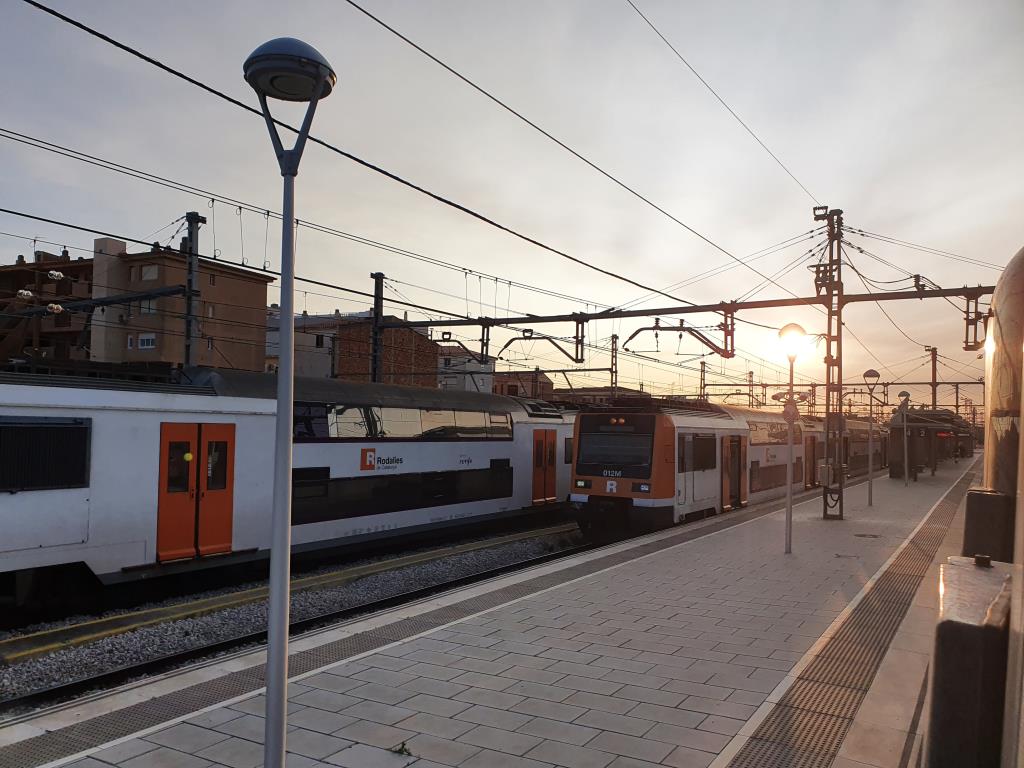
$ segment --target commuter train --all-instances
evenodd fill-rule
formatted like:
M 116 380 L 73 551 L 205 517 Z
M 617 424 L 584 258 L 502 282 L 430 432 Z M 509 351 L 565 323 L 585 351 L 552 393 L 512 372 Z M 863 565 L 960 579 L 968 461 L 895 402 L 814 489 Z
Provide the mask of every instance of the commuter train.
M 665 402 L 652 406 L 595 409 L 578 414 L 575 424 L 576 457 L 573 470 L 571 499 L 581 530 L 595 537 L 618 534 L 624 530 L 653 530 L 786 495 L 788 426 L 780 413 L 726 406 L 702 401 Z M 834 463 L 826 460 L 823 419 L 804 416 L 794 423 L 793 490 L 801 491 L 820 484 Z M 868 422 L 847 418 L 843 450 L 848 474 L 865 474 L 868 464 Z M 875 425 L 873 466 L 877 468 L 887 465 L 888 429 Z
M 65 583 L 85 569 L 107 584 L 267 558 L 270 533 L 275 423 L 275 377 L 269 374 L 188 369 L 188 383 L 160 384 L 56 376 L 0 375 L 0 602 L 20 602 L 43 584 Z M 294 550 L 300 553 L 553 508 L 569 498 L 572 416 L 543 402 L 487 394 L 316 379 L 295 380 L 292 536 Z

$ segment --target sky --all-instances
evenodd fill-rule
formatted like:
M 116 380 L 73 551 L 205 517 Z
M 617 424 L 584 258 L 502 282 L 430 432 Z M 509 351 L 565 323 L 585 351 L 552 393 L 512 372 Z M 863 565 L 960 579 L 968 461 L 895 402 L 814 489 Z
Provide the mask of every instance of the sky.
M 1024 6 L 1018 0 L 821 3 L 791 1 L 706 3 L 635 0 L 637 6 L 821 204 L 844 209 L 846 225 L 1002 266 L 1024 245 L 1021 229 L 1024 102 Z M 257 104 L 240 66 L 252 49 L 273 36 L 297 36 L 318 48 L 339 73 L 336 89 L 318 108 L 312 132 L 340 148 L 581 260 L 661 290 L 702 305 L 743 297 L 762 284 L 762 277 L 620 187 L 343 2 L 308 0 L 290 3 L 108 0 L 81 3 L 51 0 L 51 6 L 248 104 Z M 752 295 L 758 299 L 813 295 L 813 201 L 721 105 L 625 0 L 461 0 L 365 0 L 364 7 L 686 225 L 739 259 L 793 238 L 793 245 L 750 262 L 760 273 L 781 276 Z M 280 211 L 281 180 L 263 121 L 17 0 L 4 0 L 0 40 L 0 87 L 6 98 L 0 126 L 268 209 Z M 297 217 L 472 270 L 448 269 L 302 227 L 298 229 L 297 274 L 368 292 L 373 270 L 387 274 L 388 296 L 463 315 L 558 314 L 638 301 L 652 308 L 674 303 L 530 245 L 316 145 L 307 147 L 297 181 Z M 207 215 L 199 250 L 233 261 L 279 267 L 280 224 L 264 216 L 131 178 L 0 138 L 1 206 L 148 241 L 172 236 L 178 225 L 160 229 L 191 209 Z M 976 352 L 964 352 L 961 310 L 938 299 L 887 303 L 891 323 L 872 302 L 847 308 L 844 365 L 848 384 L 870 366 L 892 381 L 924 380 L 930 376 L 924 344 L 940 348 L 939 380 L 975 380 L 983 374 Z M 709 382 L 783 380 L 786 359 L 770 327 L 796 321 L 813 334 L 824 331 L 825 316 L 806 306 L 742 313 L 736 334 L 737 358 L 706 357 Z M 850 263 L 881 288 L 907 286 L 906 273 L 922 274 L 944 287 L 995 283 L 1001 272 L 851 233 Z M 619 384 L 663 394 L 695 394 L 701 344 L 690 336 L 647 332 L 629 345 L 650 359 L 621 356 Z M 32 250 L 30 237 L 90 249 L 90 234 L 0 214 L 0 265 Z M 500 367 L 516 370 L 575 367 L 549 343 L 514 342 Z M 297 309 L 365 311 L 366 302 L 327 288 L 297 294 Z M 588 341 L 601 348 L 652 321 L 641 319 L 589 323 Z M 797 381 L 822 380 L 824 347 L 818 345 L 797 361 Z M 605 384 L 606 373 L 571 374 L 574 386 Z M 607 353 L 591 348 L 582 367 L 606 367 Z M 568 337 L 572 324 L 537 326 L 536 331 Z M 845 269 L 846 292 L 864 292 L 858 276 Z M 297 122 L 297 107 L 277 103 L 274 114 Z M 716 315 L 690 316 L 686 323 L 713 327 Z M 558 298 L 507 284 L 509 280 L 561 294 Z M 953 403 L 952 386 L 939 388 L 939 402 Z M 930 398 L 928 388 L 910 387 L 916 402 Z M 472 347 L 478 330 L 455 329 Z M 980 402 L 980 386 L 961 390 Z M 725 271 L 691 281 L 718 266 Z

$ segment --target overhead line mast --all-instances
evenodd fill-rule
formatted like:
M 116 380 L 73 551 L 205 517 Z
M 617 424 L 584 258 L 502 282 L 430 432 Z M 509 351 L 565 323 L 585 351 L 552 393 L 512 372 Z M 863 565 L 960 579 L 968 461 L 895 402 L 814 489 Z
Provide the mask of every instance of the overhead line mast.
M 817 206 L 813 209 L 814 221 L 825 221 L 827 225 L 828 247 L 828 260 L 815 266 L 815 287 L 817 295 L 824 299 L 827 315 L 825 342 L 825 473 L 823 485 L 823 519 L 844 519 L 844 478 L 843 425 L 842 320 L 843 298 L 841 241 L 843 225 L 843 210 Z

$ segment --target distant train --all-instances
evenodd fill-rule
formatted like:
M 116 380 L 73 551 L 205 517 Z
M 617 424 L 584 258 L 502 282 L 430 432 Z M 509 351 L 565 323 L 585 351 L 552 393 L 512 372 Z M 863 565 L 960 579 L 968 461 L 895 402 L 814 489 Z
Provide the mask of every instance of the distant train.
M 628 530 L 652 530 L 786 495 L 787 425 L 780 413 L 691 401 L 680 401 L 626 408 L 606 408 L 580 413 L 575 422 L 576 453 L 571 498 L 581 530 L 596 537 Z M 793 488 L 800 491 L 818 485 L 833 466 L 826 459 L 823 419 L 803 416 L 794 425 Z M 848 474 L 865 474 L 868 464 L 868 422 L 847 419 L 843 453 Z M 873 467 L 880 468 L 888 463 L 888 429 L 875 425 Z
M 57 376 L 0 375 L 0 600 L 20 602 L 45 585 L 80 576 L 83 569 L 109 584 L 256 560 L 268 557 L 272 499 L 275 376 L 264 374 L 196 369 L 187 384 L 151 384 Z M 541 402 L 488 394 L 298 378 L 295 390 L 292 540 L 297 553 L 554 508 L 568 499 L 573 415 Z

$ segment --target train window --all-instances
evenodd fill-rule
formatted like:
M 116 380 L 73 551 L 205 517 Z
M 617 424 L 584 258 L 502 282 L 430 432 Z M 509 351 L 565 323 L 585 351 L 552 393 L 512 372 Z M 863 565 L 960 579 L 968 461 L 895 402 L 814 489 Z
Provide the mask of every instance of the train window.
M 169 443 L 168 448 L 166 493 L 176 493 L 187 492 L 189 488 L 189 469 L 192 458 L 190 454 L 190 443 L 186 441 L 175 441 Z
M 686 435 L 682 434 L 678 434 L 677 451 L 677 473 L 685 473 L 687 464 L 686 460 Z
M 227 486 L 227 441 L 209 441 L 207 445 L 207 473 L 206 490 L 224 490 Z
M 512 439 L 512 427 L 510 414 L 506 413 L 488 413 L 488 435 L 491 438 L 506 439 Z
M 51 489 L 84 488 L 89 486 L 90 440 L 91 420 L 38 417 L 19 418 L 15 417 L 0 418 L 0 491 L 11 492 Z
M 428 438 L 448 438 L 456 436 L 455 412 L 451 410 L 433 410 L 425 409 L 420 412 L 422 423 L 422 436 Z
M 329 418 L 329 437 L 337 439 L 365 439 L 373 434 L 364 408 L 336 405 L 330 409 Z
M 482 412 L 464 411 L 456 411 L 455 415 L 456 429 L 458 437 L 462 438 L 477 439 L 485 439 L 487 436 L 487 414 Z
M 361 517 L 392 512 L 511 497 L 513 492 L 513 472 L 509 459 L 492 459 L 489 468 L 401 474 L 384 477 L 328 478 L 329 468 L 294 469 L 293 474 L 295 481 L 293 493 L 293 526 L 339 519 Z
M 426 429 L 425 420 L 421 428 L 421 412 L 417 409 L 384 407 L 386 408 L 374 409 L 379 419 L 379 427 L 378 436 L 395 439 L 417 439 Z
M 573 438 L 567 436 L 564 440 L 564 464 L 572 464 L 573 458 Z
M 298 439 L 321 439 L 330 437 L 328 423 L 328 406 L 321 404 L 307 404 L 295 403 L 293 410 L 293 438 Z
M 692 440 L 693 446 L 693 471 L 700 471 L 717 468 L 717 451 L 716 449 L 717 441 L 714 435 L 694 435 Z

